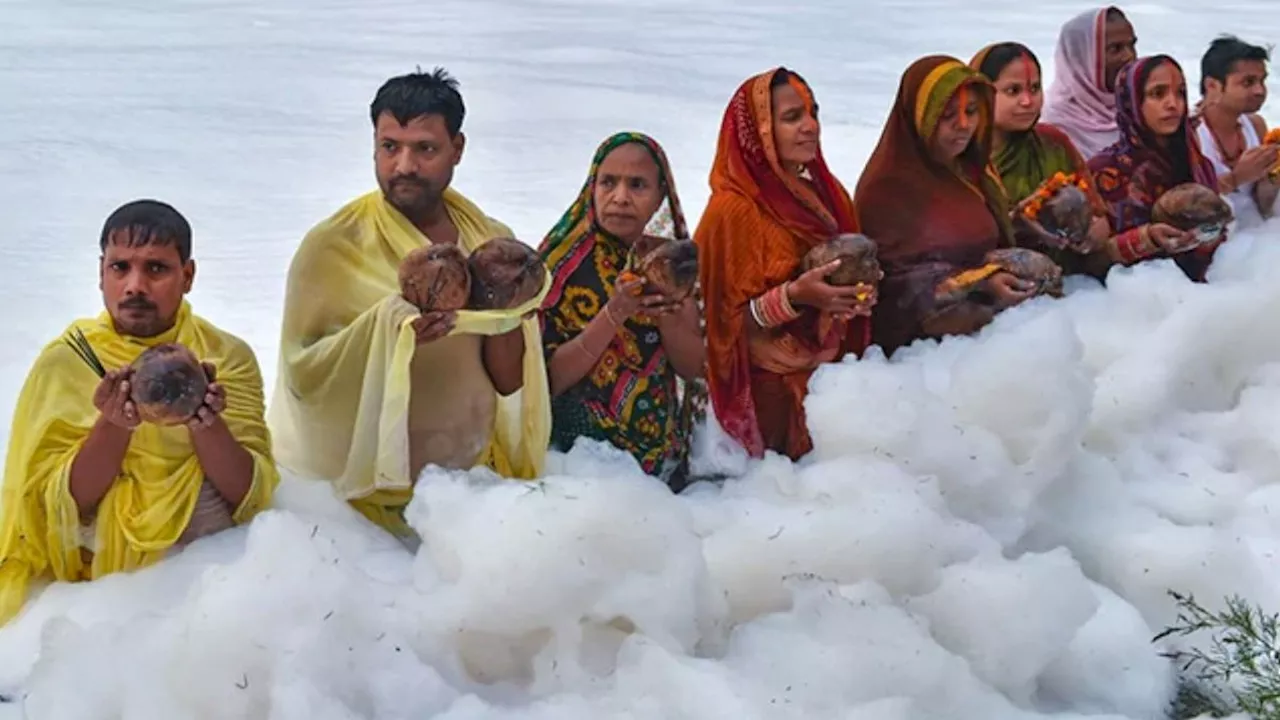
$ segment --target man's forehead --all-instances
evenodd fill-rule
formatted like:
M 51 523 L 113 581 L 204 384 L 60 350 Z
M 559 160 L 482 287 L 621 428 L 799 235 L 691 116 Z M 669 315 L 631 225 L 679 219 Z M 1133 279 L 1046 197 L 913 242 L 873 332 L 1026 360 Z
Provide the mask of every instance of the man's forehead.
M 172 242 L 165 243 L 152 241 L 141 244 L 136 244 L 137 238 L 126 231 L 115 231 L 110 235 L 104 251 L 104 258 L 112 261 L 133 260 L 155 260 L 169 262 L 176 262 L 180 260 L 177 244 Z
M 447 133 L 447 128 L 443 116 L 438 114 L 418 116 L 410 120 L 407 124 L 403 125 L 389 112 L 385 112 L 379 117 L 376 127 L 377 134 L 387 137 L 398 138 L 436 138 Z
M 1258 60 L 1238 60 L 1232 69 L 1231 74 L 1246 75 L 1267 75 L 1266 63 Z

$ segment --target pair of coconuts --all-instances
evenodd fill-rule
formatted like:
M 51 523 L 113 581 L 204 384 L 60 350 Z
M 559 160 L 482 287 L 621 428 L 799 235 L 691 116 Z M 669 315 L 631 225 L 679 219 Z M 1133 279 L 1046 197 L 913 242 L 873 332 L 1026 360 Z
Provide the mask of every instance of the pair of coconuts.
M 403 297 L 422 312 L 446 312 L 462 310 L 504 310 L 521 306 L 537 296 L 545 281 L 547 270 L 537 252 L 527 244 L 511 238 L 494 238 L 482 244 L 468 257 L 455 244 L 436 244 L 415 249 L 406 255 L 399 265 L 398 278 Z
M 801 272 L 805 272 L 838 260 L 841 264 L 826 277 L 829 284 L 840 286 L 851 286 L 859 284 L 876 285 L 883 277 L 883 271 L 878 261 L 877 249 L 873 240 L 861 234 L 842 234 L 812 248 L 802 260 Z M 984 258 L 985 262 L 1020 278 L 1035 283 L 1037 293 L 1062 295 L 1062 269 L 1043 253 L 1024 248 L 1002 248 L 988 252 Z
M 1200 244 L 1211 243 L 1221 238 L 1234 217 L 1231 207 L 1216 190 L 1197 183 L 1186 183 L 1174 187 L 1160 196 L 1152 207 L 1151 220 L 1195 235 Z M 1074 185 L 1066 185 L 1056 191 L 1041 207 L 1035 219 L 1048 235 L 1060 241 L 1062 246 L 1079 246 L 1085 242 L 1093 216 L 1089 200 L 1085 193 Z

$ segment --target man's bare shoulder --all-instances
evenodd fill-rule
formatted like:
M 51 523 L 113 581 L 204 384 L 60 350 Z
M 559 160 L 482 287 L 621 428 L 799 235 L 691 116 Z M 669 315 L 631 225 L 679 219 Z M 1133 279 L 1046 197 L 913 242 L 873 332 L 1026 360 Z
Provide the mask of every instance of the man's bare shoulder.
M 1249 121 L 1253 124 L 1253 126 L 1258 135 L 1260 140 L 1263 139 L 1268 131 L 1267 125 L 1265 120 L 1260 114 L 1251 114 L 1247 116 Z

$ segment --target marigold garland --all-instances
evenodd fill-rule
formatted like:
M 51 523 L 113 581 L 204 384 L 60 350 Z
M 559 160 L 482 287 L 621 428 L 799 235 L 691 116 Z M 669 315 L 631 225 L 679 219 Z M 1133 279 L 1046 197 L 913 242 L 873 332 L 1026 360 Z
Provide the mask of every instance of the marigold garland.
M 1024 205 L 1023 212 L 1024 216 L 1033 221 L 1037 220 L 1045 202 L 1051 199 L 1057 192 L 1065 187 L 1073 185 L 1086 193 L 1089 189 L 1088 181 L 1080 177 L 1075 173 L 1068 174 L 1058 171 L 1036 190 Z
M 1264 137 L 1262 143 L 1268 145 L 1280 145 L 1280 127 L 1276 127 L 1268 131 Z M 1269 177 L 1274 181 L 1280 176 L 1280 163 L 1276 163 L 1268 172 Z

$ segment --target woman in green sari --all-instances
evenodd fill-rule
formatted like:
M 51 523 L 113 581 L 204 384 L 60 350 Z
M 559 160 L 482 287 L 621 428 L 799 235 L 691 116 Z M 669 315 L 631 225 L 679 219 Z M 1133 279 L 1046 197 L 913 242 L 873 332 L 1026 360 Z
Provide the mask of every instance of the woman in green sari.
M 552 448 L 567 452 L 580 436 L 603 441 L 631 454 L 645 472 L 678 485 L 686 463 L 690 430 L 695 415 L 690 402 L 681 407 L 678 377 L 698 388 L 706 356 L 696 294 L 676 304 L 659 295 L 640 295 L 640 282 L 622 275 L 631 246 L 647 234 L 684 241 L 690 239 L 664 151 L 651 137 L 628 131 L 608 137 L 597 149 L 579 196 L 538 248 L 552 275 L 552 286 L 541 311 L 542 333 L 552 400 Z
M 970 65 L 990 80 L 995 88 L 993 147 L 992 160 L 999 174 L 1011 206 L 1015 206 L 1032 195 L 1056 174 L 1075 175 L 1088 183 L 1088 194 L 1095 213 L 1087 244 L 1062 248 L 1041 242 L 1041 238 L 1025 226 L 1016 227 L 1018 244 L 1045 252 L 1069 274 L 1089 274 L 1101 278 L 1113 263 L 1105 205 L 1097 194 L 1085 160 L 1065 133 L 1053 126 L 1039 121 L 1044 100 L 1040 64 L 1032 51 L 1020 43 L 1006 42 L 987 46 L 970 61 Z

